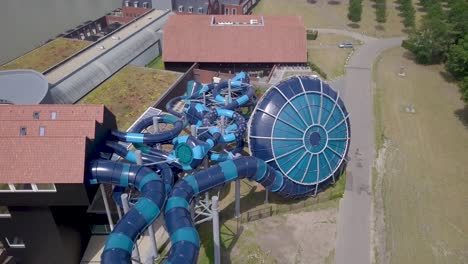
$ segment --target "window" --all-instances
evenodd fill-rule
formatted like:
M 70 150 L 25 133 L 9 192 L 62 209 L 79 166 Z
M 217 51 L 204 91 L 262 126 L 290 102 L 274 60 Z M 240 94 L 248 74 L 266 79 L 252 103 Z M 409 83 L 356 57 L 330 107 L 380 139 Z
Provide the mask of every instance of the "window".
M 30 184 L 13 184 L 14 187 L 16 191 L 32 191 L 33 189 L 32 185 Z
M 125 1 L 125 7 L 130 7 L 130 2 L 129 1 Z
M 135 1 L 133 6 L 136 8 L 138 7 L 138 3 L 140 2 L 136 1 Z
M 232 15 L 236 15 L 236 9 L 234 8 L 232 8 Z
M 8 192 L 12 191 L 9 184 L 5 183 L 1 183 L 3 184 L 0 184 L 0 192 Z
M 4 206 L 0 206 L 0 218 L 11 218 L 11 215 L 8 209 L 8 207 Z
M 198 9 L 198 13 L 201 14 L 203 14 L 203 7 L 199 7 Z
M 50 183 L 46 183 L 42 184 L 33 184 L 33 187 L 35 187 L 35 191 L 40 192 L 56 192 L 56 188 L 54 184 Z
M 144 2 L 143 4 L 143 8 L 148 8 L 148 2 Z
M 5 239 L 7 243 L 10 248 L 25 248 L 25 245 L 23 239 L 17 236 L 13 237 L 15 238 L 9 239 L 6 236 Z
M 55 192 L 57 191 L 55 185 L 51 183 L 44 183 L 36 184 L 32 183 L 34 184 L 0 184 L 0 192 Z
M 180 5 L 178 8 L 179 13 L 180 12 L 183 12 L 183 5 Z
M 34 113 L 33 111 L 33 116 L 34 120 L 38 120 L 39 118 L 39 112 L 35 111 Z
M 22 136 L 26 136 L 27 135 L 27 131 L 26 127 L 21 127 L 20 130 L 20 135 Z
M 229 8 L 225 8 L 225 15 L 228 15 L 229 13 Z
M 189 8 L 188 6 L 188 11 L 189 13 L 193 13 L 193 8 L 191 5 Z
M 45 137 L 45 127 L 44 126 L 40 126 L 39 129 L 39 136 L 43 137 L 44 135 Z
M 52 112 L 51 113 L 51 120 L 56 120 L 57 114 L 58 113 L 54 111 Z

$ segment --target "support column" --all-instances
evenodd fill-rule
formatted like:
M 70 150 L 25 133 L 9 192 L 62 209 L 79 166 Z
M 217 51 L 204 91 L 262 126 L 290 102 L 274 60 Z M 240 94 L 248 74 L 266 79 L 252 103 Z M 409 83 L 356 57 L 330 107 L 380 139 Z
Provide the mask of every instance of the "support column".
M 153 117 L 153 122 L 154 134 L 156 134 L 160 132 L 159 126 L 159 122 L 157 118 L 158 117 Z M 156 149 L 161 150 L 161 144 L 159 143 L 156 144 Z
M 111 231 L 113 231 L 114 227 L 114 226 L 111 214 L 109 205 L 106 194 L 103 184 L 100 184 L 100 188 L 103 199 L 106 212 L 106 213 L 110 227 Z
M 212 199 L 212 207 L 213 227 L 213 231 L 214 251 L 214 263 L 216 264 L 220 264 L 220 246 L 219 227 L 218 200 L 218 196 L 213 196 Z
M 123 205 L 123 209 L 125 214 L 130 210 L 128 199 L 128 195 L 127 193 L 123 193 L 121 196 L 121 200 Z M 134 263 L 138 264 L 141 260 L 140 261 L 140 256 L 138 248 L 137 241 L 135 241 L 135 244 L 132 253 L 132 259 L 138 260 L 136 261 L 131 261 Z
M 240 216 L 240 179 L 237 179 L 235 182 L 235 218 L 239 218 Z
M 151 245 L 153 261 L 158 258 L 159 258 L 157 246 L 156 239 L 153 226 L 153 223 L 150 223 L 147 229 L 148 234 Z M 142 165 L 142 154 L 140 150 L 136 150 L 135 153 L 136 157 L 136 161 L 137 165 Z

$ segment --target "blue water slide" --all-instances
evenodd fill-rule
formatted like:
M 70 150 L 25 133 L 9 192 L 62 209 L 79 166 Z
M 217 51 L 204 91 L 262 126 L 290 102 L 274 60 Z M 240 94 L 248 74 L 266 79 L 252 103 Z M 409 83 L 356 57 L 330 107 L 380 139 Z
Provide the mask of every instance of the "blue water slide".
M 142 158 L 143 164 L 154 164 L 148 167 L 158 171 L 162 175 L 164 183 L 168 192 L 174 184 L 175 180 L 175 175 L 181 170 L 176 168 L 171 168 L 166 162 L 168 158 L 163 156 L 156 155 L 155 151 L 159 151 L 150 147 L 150 154 L 142 153 Z M 132 163 L 136 163 L 136 156 L 135 152 L 129 150 L 124 146 L 115 142 L 107 141 L 106 145 L 114 150 L 114 153 Z M 120 196 L 125 190 L 125 189 L 115 187 L 113 197 L 114 199 L 121 207 Z M 173 165 L 178 165 L 177 163 Z
M 177 181 L 171 191 L 164 208 L 165 219 L 172 245 L 167 263 L 172 264 L 196 263 L 200 246 L 200 241 L 188 208 L 191 201 L 204 192 L 235 180 L 245 178 L 259 183 L 269 190 L 285 197 L 294 199 L 313 194 L 334 180 L 344 165 L 349 148 L 350 136 L 350 128 L 349 115 L 338 93 L 318 78 L 305 76 L 294 76 L 271 87 L 257 104 L 247 125 L 237 112 L 228 109 L 218 108 L 213 110 L 197 103 L 189 102 L 188 111 L 198 126 L 210 127 L 220 115 L 236 120 L 227 130 L 228 134 L 234 135 L 239 148 L 243 147 L 243 136 L 247 127 L 250 152 L 253 157 L 213 157 L 216 153 L 211 154 L 213 160 L 228 160 L 185 177 Z M 160 193 L 152 192 L 151 196 L 156 206 L 138 207 L 136 211 L 118 228 L 117 235 L 111 234 L 102 257 L 103 263 L 129 263 L 134 238 L 146 228 L 148 222 L 158 215 L 164 200 L 164 195 L 171 188 L 163 185 L 159 187 Z M 177 159 L 190 169 L 195 169 L 215 145 L 223 140 L 218 129 L 213 127 L 208 130 L 211 137 L 200 139 L 190 136 L 180 136 L 173 139 Z M 132 175 L 145 174 L 138 171 L 139 166 L 105 162 L 92 164 L 93 174 L 91 182 L 106 182 L 121 186 L 127 186 L 131 182 L 138 188 L 144 180 Z M 120 149 L 116 151 L 130 160 L 134 159 L 132 152 Z M 144 198 L 150 199 L 147 193 L 140 190 L 142 197 L 137 203 Z M 151 217 L 142 219 L 140 210 Z M 246 81 L 239 77 L 234 80 L 241 84 Z M 143 168 L 149 174 L 158 176 L 147 168 Z M 143 155 L 144 159 L 149 159 L 152 155 Z M 116 189 L 117 194 L 123 189 Z
M 166 111 L 175 116 L 180 118 L 184 116 L 184 114 L 182 113 L 180 113 L 174 110 L 174 106 L 179 102 L 187 99 L 187 97 L 186 95 L 182 95 L 182 96 L 175 97 L 170 100 L 166 103 Z
M 131 256 L 135 241 L 145 230 L 160 214 L 166 200 L 166 187 L 159 175 L 147 167 L 110 161 L 93 161 L 91 164 L 91 170 L 90 183 L 95 184 L 100 183 L 111 184 L 122 187 L 132 186 L 139 190 L 140 196 L 135 204 L 130 210 L 117 224 L 108 238 L 101 256 L 101 263 L 107 264 L 124 263 L 130 263 Z
M 194 226 L 189 209 L 189 205 L 196 196 L 218 186 L 228 183 L 237 179 L 241 179 L 246 178 L 261 184 L 270 191 L 286 197 L 298 198 L 309 193 L 303 187 L 291 188 L 291 185 L 297 185 L 260 159 L 253 157 L 243 157 L 236 159 L 223 162 L 209 168 L 188 176 L 177 182 L 167 201 L 165 208 L 165 218 L 172 245 L 168 259 L 166 263 L 177 264 L 196 263 L 200 246 L 200 242 L 198 234 Z
M 112 131 L 112 135 L 118 139 L 119 141 L 131 143 L 160 143 L 169 142 L 175 137 L 180 134 L 182 130 L 186 125 L 185 121 L 175 117 L 171 115 L 160 115 L 156 117 L 160 123 L 164 123 L 171 124 L 174 126 L 172 129 L 155 134 L 147 133 L 124 132 L 118 131 Z M 153 124 L 153 117 L 149 117 L 142 120 L 137 124 L 137 128 L 141 128 L 139 132 L 143 129 Z
M 241 95 L 240 97 L 233 100 L 229 101 L 227 105 L 223 106 L 222 107 L 226 109 L 230 109 L 232 110 L 244 105 L 251 100 L 254 96 L 254 91 L 253 87 L 249 84 L 242 84 L 237 87 L 232 88 L 232 91 L 238 91 L 242 94 Z M 225 104 L 225 97 L 221 95 L 221 91 L 227 89 L 229 84 L 227 81 L 218 84 L 214 87 L 213 91 L 213 95 L 215 99 L 218 103 Z

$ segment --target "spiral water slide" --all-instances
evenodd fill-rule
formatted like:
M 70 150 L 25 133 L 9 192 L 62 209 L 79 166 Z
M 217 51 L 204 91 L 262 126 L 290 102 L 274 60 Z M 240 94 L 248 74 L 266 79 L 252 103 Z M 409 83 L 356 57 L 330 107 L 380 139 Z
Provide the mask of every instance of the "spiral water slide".
M 226 83 L 205 85 L 189 83 L 192 88 L 198 86 L 197 90 L 187 88 L 187 94 L 179 99 L 186 99 L 186 113 L 177 113 L 178 118 L 169 115 L 158 117 L 159 121 L 172 124 L 174 128 L 170 131 L 154 135 L 140 133 L 142 129 L 151 124 L 148 119 L 136 126 L 138 131 L 128 133 L 114 132 L 114 136 L 118 140 L 132 143 L 143 152 L 143 160 L 156 166 L 143 166 L 107 161 L 94 161 L 91 166 L 91 182 L 114 184 L 119 192 L 128 187 L 139 189 L 140 196 L 132 208 L 118 223 L 108 239 L 101 257 L 102 263 L 130 263 L 135 239 L 163 212 L 172 247 L 165 263 L 176 264 L 196 263 L 200 246 L 200 241 L 189 210 L 190 203 L 197 196 L 214 188 L 239 179 L 246 179 L 260 183 L 271 192 L 293 199 L 315 194 L 335 180 L 344 163 L 349 148 L 350 136 L 349 115 L 338 93 L 318 78 L 309 76 L 294 76 L 269 88 L 256 105 L 247 124 L 235 110 L 252 100 L 252 89 L 240 75 L 230 85 L 245 88 L 237 100 L 231 100 L 224 109 L 215 103 L 223 100 L 221 91 L 226 88 Z M 230 141 L 243 142 L 246 130 L 251 156 L 228 155 L 212 152 L 216 145 Z M 189 172 L 198 167 L 203 159 L 223 155 L 225 161 L 176 180 L 176 174 L 182 170 Z M 190 123 L 206 130 L 203 137 L 178 136 L 188 119 Z M 109 143 L 116 153 L 131 162 L 136 162 L 134 153 L 114 143 Z M 226 134 L 222 134 L 215 120 L 221 116 L 233 119 L 231 130 L 226 129 Z M 173 143 L 174 149 L 172 153 L 155 150 L 154 143 Z M 199 100 L 204 92 L 204 98 L 212 96 L 211 105 L 200 105 L 189 100 Z

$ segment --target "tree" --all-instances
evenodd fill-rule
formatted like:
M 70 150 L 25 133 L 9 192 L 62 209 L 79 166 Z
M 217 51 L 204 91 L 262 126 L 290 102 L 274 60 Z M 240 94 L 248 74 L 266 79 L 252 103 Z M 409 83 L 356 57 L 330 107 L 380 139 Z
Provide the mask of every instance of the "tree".
M 377 22 L 381 23 L 385 23 L 386 21 L 386 0 L 377 0 L 376 3 L 376 14 Z
M 468 77 L 465 77 L 459 84 L 461 94 L 461 98 L 464 102 L 468 103 Z
M 447 12 L 447 19 L 452 28 L 453 33 L 456 41 L 462 38 L 468 34 L 468 3 L 464 0 L 453 0 L 448 2 L 449 4 L 449 9 Z
M 361 20 L 362 10 L 362 0 L 350 0 L 350 3 L 348 13 L 348 17 L 351 21 L 356 23 L 360 21 Z
M 436 2 L 429 8 L 427 14 L 423 17 L 420 29 L 411 33 L 407 42 L 406 40 L 404 47 L 411 51 L 415 56 L 416 62 L 422 64 L 434 64 L 444 62 L 446 58 L 449 47 L 453 42 L 453 37 L 449 25 L 445 19 L 440 3 Z
M 447 59 L 446 68 L 455 78 L 459 80 L 465 77 L 468 77 L 468 35 L 465 35 L 464 39 L 460 39 L 456 45 L 452 45 L 449 50 Z

